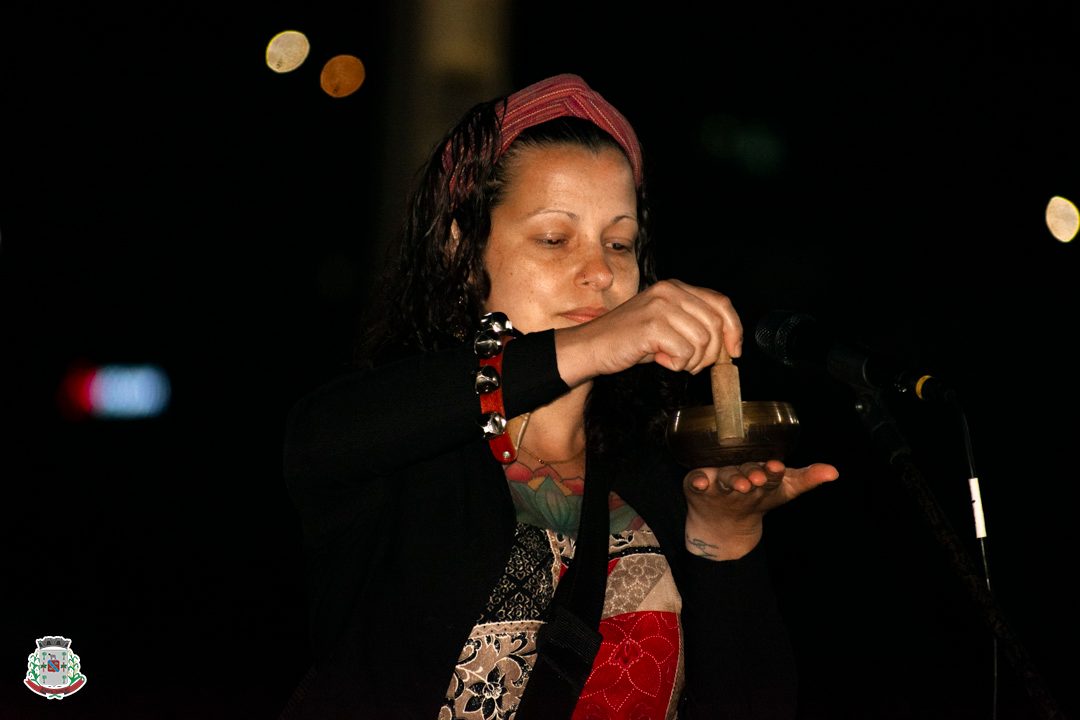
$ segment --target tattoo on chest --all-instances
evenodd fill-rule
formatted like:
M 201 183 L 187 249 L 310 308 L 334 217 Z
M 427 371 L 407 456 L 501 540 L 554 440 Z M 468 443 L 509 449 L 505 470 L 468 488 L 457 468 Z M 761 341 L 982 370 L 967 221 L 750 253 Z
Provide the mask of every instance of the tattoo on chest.
M 576 534 L 585 482 L 580 472 L 574 476 L 564 477 L 555 468 L 548 465 L 530 467 L 519 460 L 506 467 L 506 474 L 518 521 L 541 527 L 549 528 L 557 532 L 572 536 Z M 609 501 L 610 533 L 616 533 L 637 529 L 644 522 L 633 509 L 614 493 L 610 493 Z

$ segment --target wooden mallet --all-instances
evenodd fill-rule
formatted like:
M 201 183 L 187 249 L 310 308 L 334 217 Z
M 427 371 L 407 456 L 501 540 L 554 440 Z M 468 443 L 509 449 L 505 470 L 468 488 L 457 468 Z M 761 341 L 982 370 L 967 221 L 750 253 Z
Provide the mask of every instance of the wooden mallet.
M 726 440 L 746 438 L 743 419 L 741 390 L 738 371 L 726 349 L 721 348 L 720 356 L 711 369 L 711 386 L 716 419 L 717 440 L 723 445 Z

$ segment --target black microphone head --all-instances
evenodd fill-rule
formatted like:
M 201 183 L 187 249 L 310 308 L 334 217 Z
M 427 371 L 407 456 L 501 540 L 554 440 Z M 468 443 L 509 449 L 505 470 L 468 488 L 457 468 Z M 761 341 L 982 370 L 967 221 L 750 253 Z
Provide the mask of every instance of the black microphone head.
M 754 335 L 756 344 L 766 355 L 788 367 L 802 370 L 823 368 L 825 355 L 828 349 L 824 334 L 820 329 L 816 320 L 808 314 L 782 310 L 775 310 L 768 313 L 759 320 Z
M 820 372 L 860 390 L 890 390 L 912 395 L 922 400 L 940 402 L 955 402 L 956 392 L 938 379 L 924 373 L 907 372 L 894 357 L 874 352 L 861 342 L 838 340 L 810 315 L 783 310 L 774 310 L 762 317 L 756 327 L 754 335 L 756 343 L 763 353 L 781 364 L 808 375 Z

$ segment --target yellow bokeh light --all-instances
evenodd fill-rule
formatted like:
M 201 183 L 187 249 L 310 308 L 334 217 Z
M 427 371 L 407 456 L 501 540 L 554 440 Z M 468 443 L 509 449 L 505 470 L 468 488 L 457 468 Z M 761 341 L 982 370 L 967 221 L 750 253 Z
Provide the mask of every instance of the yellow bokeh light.
M 1080 213 L 1074 203 L 1060 196 L 1054 196 L 1049 202 L 1046 209 L 1046 221 L 1052 235 L 1061 242 L 1066 243 L 1075 238 L 1080 228 Z
M 295 70 L 306 60 L 310 51 L 310 45 L 306 35 L 298 31 L 288 30 L 279 33 L 273 37 L 267 47 L 266 54 L 266 62 L 269 68 L 278 73 L 286 73 Z

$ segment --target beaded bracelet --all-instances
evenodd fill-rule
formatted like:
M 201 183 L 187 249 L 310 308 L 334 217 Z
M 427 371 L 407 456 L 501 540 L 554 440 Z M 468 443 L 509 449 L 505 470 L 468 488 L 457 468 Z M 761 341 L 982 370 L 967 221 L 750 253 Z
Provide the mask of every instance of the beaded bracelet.
M 480 330 L 474 339 L 473 348 L 479 359 L 479 369 L 475 372 L 474 383 L 475 391 L 480 396 L 481 414 L 479 421 L 484 437 L 488 441 L 494 456 L 501 463 L 508 464 L 516 460 L 516 450 L 506 432 L 507 424 L 501 386 L 501 378 L 503 351 L 506 345 L 521 333 L 513 328 L 506 314 L 491 311 L 482 317 Z

